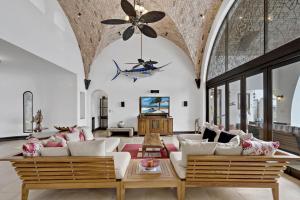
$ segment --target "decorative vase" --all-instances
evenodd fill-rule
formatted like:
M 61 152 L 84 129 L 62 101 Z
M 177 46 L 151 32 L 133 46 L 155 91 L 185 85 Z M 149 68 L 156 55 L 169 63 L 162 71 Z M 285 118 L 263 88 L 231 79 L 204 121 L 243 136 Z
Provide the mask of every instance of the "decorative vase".
M 119 121 L 117 125 L 118 127 L 119 128 L 124 128 L 125 126 L 125 122 L 124 121 L 120 121 L 120 123 Z

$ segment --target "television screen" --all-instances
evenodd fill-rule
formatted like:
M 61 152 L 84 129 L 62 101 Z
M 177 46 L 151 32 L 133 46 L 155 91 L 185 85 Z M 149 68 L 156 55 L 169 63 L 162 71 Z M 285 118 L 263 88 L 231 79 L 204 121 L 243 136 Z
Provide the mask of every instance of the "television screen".
M 169 114 L 170 98 L 170 97 L 141 97 L 140 105 L 140 109 L 142 114 Z

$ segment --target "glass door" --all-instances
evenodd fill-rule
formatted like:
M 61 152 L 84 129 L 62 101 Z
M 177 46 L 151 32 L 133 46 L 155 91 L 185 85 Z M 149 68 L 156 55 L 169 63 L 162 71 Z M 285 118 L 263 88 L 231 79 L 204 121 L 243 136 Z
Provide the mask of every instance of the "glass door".
M 264 107 L 264 92 L 263 77 L 263 73 L 261 73 L 246 78 L 246 114 L 247 118 L 246 122 L 246 127 L 247 131 L 253 133 L 254 137 L 261 139 L 264 139 Z

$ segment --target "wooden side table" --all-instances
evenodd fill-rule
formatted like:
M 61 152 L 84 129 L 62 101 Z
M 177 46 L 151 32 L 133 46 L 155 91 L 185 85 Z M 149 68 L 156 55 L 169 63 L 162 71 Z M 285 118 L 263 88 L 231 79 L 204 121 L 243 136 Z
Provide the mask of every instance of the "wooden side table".
M 181 193 L 182 189 L 182 185 L 181 181 L 177 176 L 169 159 L 159 159 L 160 161 L 161 173 L 159 174 L 145 174 L 140 173 L 139 168 L 139 163 L 142 159 L 135 159 L 130 161 L 130 163 L 127 169 L 126 175 L 122 181 L 121 185 L 121 200 L 125 200 L 125 192 L 126 188 L 176 188 L 177 190 L 177 196 L 178 200 L 183 200 L 182 197 Z

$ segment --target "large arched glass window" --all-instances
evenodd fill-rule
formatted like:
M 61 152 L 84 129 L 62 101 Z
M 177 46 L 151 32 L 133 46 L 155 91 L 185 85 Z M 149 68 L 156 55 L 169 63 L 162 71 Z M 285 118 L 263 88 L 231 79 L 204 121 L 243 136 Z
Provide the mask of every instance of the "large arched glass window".
M 233 5 L 225 18 L 223 23 L 220 28 L 210 55 L 210 59 L 208 69 L 207 80 L 210 80 L 244 64 L 281 46 L 296 39 L 300 36 L 300 1 L 296 0 L 237 0 Z
M 299 104 L 300 88 L 299 84 L 300 74 L 300 0 L 237 0 L 227 14 L 220 28 L 211 51 L 206 84 L 207 104 L 207 121 L 215 123 L 221 128 L 223 127 L 227 130 L 241 129 L 250 132 L 258 139 L 279 141 L 282 150 L 300 155 L 300 121 L 298 115 L 300 108 Z M 299 164 L 293 162 L 294 166 Z

